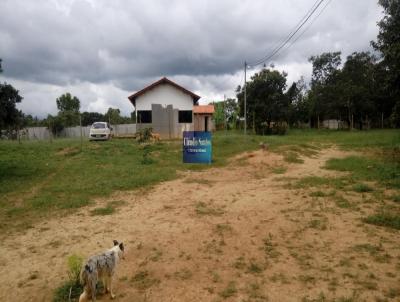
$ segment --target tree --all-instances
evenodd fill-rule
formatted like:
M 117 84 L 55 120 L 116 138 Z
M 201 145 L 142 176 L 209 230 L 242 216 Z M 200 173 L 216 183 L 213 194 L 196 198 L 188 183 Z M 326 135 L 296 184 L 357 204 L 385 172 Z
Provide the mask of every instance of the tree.
M 62 124 L 66 127 L 79 125 L 79 116 L 80 102 L 78 98 L 74 96 L 72 97 L 70 93 L 67 93 L 60 96 L 60 97 L 56 99 L 57 107 L 59 111 L 58 115 L 62 122 Z
M 238 104 L 235 99 L 229 98 L 224 101 L 217 102 L 211 103 L 214 107 L 214 112 L 213 117 L 215 125 L 217 129 L 224 129 L 225 127 L 228 129 L 236 128 L 236 124 L 238 120 L 238 114 L 239 109 Z
M 112 108 L 110 107 L 105 114 L 105 117 L 106 121 L 111 123 L 112 124 L 120 124 L 120 122 L 122 118 L 120 114 L 120 110 L 117 108 Z
M 5 83 L 0 84 L 0 129 L 14 127 L 18 126 L 21 120 L 21 112 L 16 108 L 16 104 L 21 102 L 23 98 L 19 95 L 19 91 L 15 89 L 12 85 Z
M 60 112 L 70 111 L 75 112 L 79 112 L 80 106 L 80 102 L 78 98 L 74 96 L 73 98 L 70 93 L 67 93 L 60 96 L 60 97 L 56 99 L 57 107 Z
M 392 115 L 391 113 L 390 119 L 392 126 L 398 128 L 400 127 L 400 102 L 397 102 L 393 108 Z
M 225 110 L 228 126 L 228 128 L 236 128 L 237 122 L 238 122 L 239 112 L 239 107 L 238 103 L 235 99 L 231 98 L 229 98 L 225 100 Z
M 289 124 L 292 126 L 297 126 L 300 124 L 308 123 L 309 119 L 309 99 L 307 96 L 307 86 L 305 82 L 304 77 L 301 77 L 298 81 L 293 83 L 286 93 L 286 97 L 288 98 L 289 102 Z
M 358 124 L 360 129 L 362 129 L 364 122 L 369 124 L 369 118 L 375 114 L 374 92 L 373 87 L 374 70 L 376 58 L 368 52 L 356 52 L 349 56 L 348 56 L 340 75 L 339 85 L 341 86 L 341 96 L 338 96 L 339 101 L 336 107 L 345 110 L 341 110 L 342 115 L 347 113 L 349 122 L 354 120 L 354 122 Z
M 384 16 L 382 20 L 378 22 L 379 32 L 376 42 L 372 42 L 372 46 L 382 54 L 383 58 L 383 64 L 387 67 L 388 75 L 390 81 L 392 92 L 399 97 L 400 91 L 400 2 L 392 0 L 378 0 L 379 4 L 383 7 Z
M 84 126 L 92 125 L 95 121 L 96 122 L 106 121 L 105 115 L 97 112 L 84 112 L 81 114 L 82 124 Z
M 48 129 L 52 132 L 54 136 L 56 136 L 64 129 L 65 125 L 64 124 L 64 120 L 59 116 L 61 115 L 53 116 L 49 114 L 46 120 L 43 121 L 46 125 Z
M 324 53 L 318 56 L 312 56 L 309 60 L 313 66 L 311 84 L 311 89 L 309 95 L 311 119 L 311 124 L 319 126 L 319 121 L 323 118 L 338 118 L 340 108 L 338 108 L 338 97 L 339 93 L 338 88 L 341 88 L 338 84 L 341 61 L 340 52 L 335 52 L 331 53 Z
M 252 126 L 255 132 L 260 134 L 272 132 L 272 121 L 276 125 L 288 120 L 289 102 L 284 93 L 286 86 L 286 73 L 281 73 L 275 70 L 264 69 L 250 78 L 252 79 L 247 84 L 247 105 L 246 107 L 248 124 Z M 244 90 L 240 87 L 237 95 L 239 102 L 240 112 L 244 112 Z
M 117 108 L 111 108 L 111 106 L 105 114 L 105 119 L 106 121 L 111 123 L 112 124 L 127 124 L 132 123 L 132 115 L 131 113 L 131 117 L 127 117 L 121 116 L 121 113 L 119 109 Z
M 379 4 L 383 7 L 384 16 L 382 20 L 378 22 L 379 32 L 376 42 L 371 42 L 372 46 L 382 54 L 383 59 L 381 64 L 385 72 L 387 87 L 386 95 L 387 97 L 383 99 L 384 103 L 380 104 L 382 115 L 382 121 L 384 116 L 384 115 L 388 116 L 388 112 L 398 112 L 398 108 L 400 108 L 400 5 L 399 1 L 389 0 L 379 0 Z M 391 121 L 393 125 L 398 125 L 397 123 L 393 123 L 397 114 L 391 115 Z M 389 106 L 391 110 L 387 110 Z
M 214 110 L 213 119 L 216 129 L 219 130 L 224 129 L 226 121 L 225 108 L 225 104 L 222 100 L 221 102 L 216 102 L 212 103 L 214 106 Z
M 6 83 L 0 83 L 0 130 L 7 128 L 10 130 L 14 130 L 20 128 L 23 123 L 23 115 L 21 111 L 16 108 L 16 104 L 21 102 L 23 98 L 19 95 L 19 91 L 15 89 L 12 85 L 8 84 Z M 2 71 L 1 65 L 2 61 L 0 58 L 0 74 Z

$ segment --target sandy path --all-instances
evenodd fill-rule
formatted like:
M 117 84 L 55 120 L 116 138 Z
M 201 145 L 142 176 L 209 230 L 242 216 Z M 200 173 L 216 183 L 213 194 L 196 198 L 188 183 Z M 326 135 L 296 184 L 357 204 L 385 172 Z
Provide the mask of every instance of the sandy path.
M 97 206 L 115 200 L 127 202 L 115 214 L 107 216 L 90 216 L 88 207 L 76 214 L 40 223 L 24 234 L 5 238 L 0 247 L 0 301 L 51 301 L 53 291 L 66 277 L 66 260 L 69 254 L 78 254 L 85 257 L 111 247 L 113 238 L 124 241 L 127 249 L 126 258 L 118 271 L 116 285 L 117 301 L 301 301 L 305 297 L 316 298 L 322 294 L 330 298 L 355 295 L 362 301 L 375 301 L 375 297 L 382 297 L 392 289 L 399 289 L 400 247 L 397 241 L 398 233 L 360 223 L 361 211 L 338 208 L 327 198 L 311 198 L 307 189 L 288 190 L 276 177 L 335 176 L 335 172 L 320 169 L 327 159 L 347 155 L 335 149 L 325 149 L 313 158 L 304 158 L 304 164 L 285 164 L 279 155 L 261 151 L 240 155 L 228 167 L 200 172 L 187 172 L 179 179 L 159 184 L 146 193 L 141 191 L 119 192 L 104 200 L 97 200 Z M 361 250 L 355 250 L 354 245 L 368 244 L 381 247 L 375 254 Z M 284 165 L 288 170 L 282 175 L 273 174 L 271 168 Z M 144 272 L 145 283 L 141 285 L 132 278 L 139 272 Z M 362 211 L 370 211 L 373 205 L 367 205 Z M 101 296 L 99 301 L 109 301 L 109 297 Z M 350 196 L 357 202 L 358 196 Z M 230 282 L 231 291 L 226 290 Z

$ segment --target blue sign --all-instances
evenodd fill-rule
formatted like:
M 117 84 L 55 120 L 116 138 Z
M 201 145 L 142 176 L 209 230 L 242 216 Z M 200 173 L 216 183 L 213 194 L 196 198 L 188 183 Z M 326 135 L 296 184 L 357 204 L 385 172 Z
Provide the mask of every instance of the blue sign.
M 195 131 L 183 131 L 183 163 L 206 163 L 210 164 L 212 160 L 212 147 L 211 132 Z

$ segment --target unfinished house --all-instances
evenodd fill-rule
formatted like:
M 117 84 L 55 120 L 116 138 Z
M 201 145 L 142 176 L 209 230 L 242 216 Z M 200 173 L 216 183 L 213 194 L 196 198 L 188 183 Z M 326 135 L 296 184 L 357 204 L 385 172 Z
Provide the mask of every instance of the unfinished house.
M 207 122 L 207 128 L 209 132 L 212 128 L 211 114 L 207 119 L 199 128 L 195 122 L 197 113 L 194 108 L 203 107 L 198 105 L 199 96 L 165 77 L 158 81 L 129 96 L 128 98 L 135 108 L 136 114 L 136 130 L 151 127 L 153 131 L 160 134 L 162 138 L 181 138 L 183 131 L 205 131 L 204 128 Z

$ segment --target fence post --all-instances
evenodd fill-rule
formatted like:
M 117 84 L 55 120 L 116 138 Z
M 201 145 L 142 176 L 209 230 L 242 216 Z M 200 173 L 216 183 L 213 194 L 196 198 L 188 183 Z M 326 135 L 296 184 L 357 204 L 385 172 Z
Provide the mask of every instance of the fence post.
M 52 142 L 52 138 L 51 123 L 49 119 L 48 127 L 49 135 L 49 140 L 51 144 Z
M 82 123 L 81 114 L 79 114 L 80 131 L 80 135 L 81 149 L 81 153 L 82 151 L 83 140 L 82 131 Z

